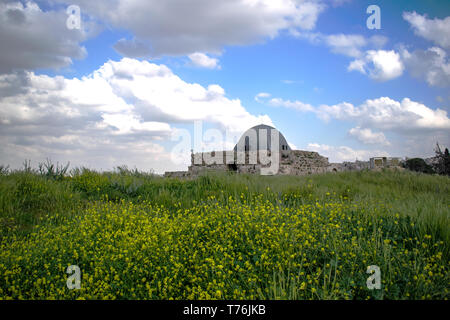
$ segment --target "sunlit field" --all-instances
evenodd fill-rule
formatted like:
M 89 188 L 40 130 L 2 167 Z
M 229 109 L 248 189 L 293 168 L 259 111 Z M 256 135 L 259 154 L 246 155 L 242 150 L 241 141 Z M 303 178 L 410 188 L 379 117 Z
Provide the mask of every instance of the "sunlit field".
M 40 175 L 36 172 L 4 172 L 0 177 L 0 298 L 5 299 L 448 299 L 450 295 L 449 251 L 450 243 L 450 181 L 448 177 L 395 171 L 336 173 L 301 177 L 283 176 L 259 176 L 214 174 L 186 180 L 169 179 L 125 169 L 109 173 L 99 173 L 80 168 L 69 175 Z M 371 265 L 380 266 L 382 289 L 368 290 L 366 268 Z M 81 271 L 81 289 L 68 290 L 66 269 L 70 265 L 78 265 Z

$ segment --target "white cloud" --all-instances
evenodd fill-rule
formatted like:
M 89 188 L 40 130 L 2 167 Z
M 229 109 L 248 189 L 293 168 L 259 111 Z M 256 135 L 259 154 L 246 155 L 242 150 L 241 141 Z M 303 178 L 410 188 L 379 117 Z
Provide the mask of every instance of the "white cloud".
M 298 38 L 304 39 L 315 45 L 324 45 L 330 48 L 331 52 L 349 57 L 354 58 L 347 67 L 347 71 L 357 71 L 368 76 L 373 79 L 379 81 L 387 81 L 402 75 L 404 67 L 399 54 L 394 51 L 381 50 L 388 41 L 387 37 L 379 35 L 375 35 L 368 38 L 358 34 L 333 34 L 327 35 L 317 32 L 304 31 L 302 32 L 295 31 L 291 34 Z
M 259 93 L 254 97 L 255 101 L 262 103 L 266 100 L 264 99 L 270 98 L 271 94 L 264 92 L 260 92 L 262 93 Z
M 299 150 L 299 149 L 296 145 L 291 142 L 288 141 L 288 143 L 291 149 L 294 150 Z
M 158 118 L 170 121 L 184 121 L 205 120 L 221 125 L 225 129 L 236 131 L 242 131 L 248 128 L 249 124 L 256 124 L 260 121 L 268 120 L 268 116 L 255 117 L 249 114 L 238 99 L 231 100 L 225 97 L 225 91 L 219 85 L 211 85 L 206 88 L 198 84 L 187 83 L 174 74 L 167 67 L 130 59 L 123 59 L 119 62 L 110 62 L 101 68 L 99 72 L 107 79 L 113 89 L 126 99 L 134 102 L 136 110 L 145 118 Z
M 386 151 L 380 150 L 356 150 L 351 148 L 347 146 L 331 146 L 323 144 L 313 143 L 308 143 L 307 150 L 315 151 L 324 156 L 328 157 L 330 162 L 336 163 L 334 162 L 353 161 L 357 160 L 364 161 L 368 161 L 371 157 L 382 156 L 391 156 Z
M 329 35 L 324 38 L 326 44 L 330 47 L 332 52 L 341 54 L 352 57 L 357 57 L 361 56 L 361 48 L 367 45 L 367 41 L 364 36 L 358 35 L 354 35 L 337 34 L 333 35 Z
M 322 44 L 330 48 L 331 52 L 344 55 L 349 57 L 356 58 L 362 57 L 364 54 L 363 48 L 380 49 L 389 41 L 387 37 L 379 35 L 372 36 L 368 38 L 358 34 L 330 34 L 328 35 L 317 32 L 304 31 L 302 32 L 295 32 L 291 33 L 296 37 L 306 40 L 313 44 L 318 45 Z
M 163 1 L 157 0 L 139 1 L 119 0 L 111 2 L 110 0 L 56 0 L 64 3 L 77 4 L 87 13 L 105 22 L 113 27 L 126 30 L 132 33 L 140 43 L 144 43 L 151 50 L 152 56 L 171 55 L 186 55 L 197 52 L 210 53 L 219 53 L 226 45 L 246 45 L 260 42 L 275 37 L 283 30 L 299 29 L 304 30 L 313 30 L 319 15 L 326 7 L 321 1 L 311 0 L 239 0 L 217 1 L 204 0 L 190 1 L 168 0 Z M 120 52 L 125 55 L 126 51 L 122 46 Z
M 411 75 L 420 79 L 425 79 L 429 85 L 443 87 L 450 86 L 450 61 L 447 54 L 443 49 L 437 47 L 433 47 L 426 50 L 416 50 L 411 53 L 404 49 L 401 51 L 403 59 L 407 68 Z
M 325 43 L 330 47 L 332 52 L 342 54 L 347 56 L 356 58 L 361 57 L 364 53 L 360 50 L 365 47 L 376 48 L 378 49 L 383 47 L 388 41 L 386 37 L 378 35 L 373 36 L 369 38 L 366 38 L 360 35 L 350 34 L 337 34 L 333 35 L 329 35 L 324 37 Z
M 347 102 L 343 102 L 333 105 L 321 105 L 316 107 L 298 100 L 292 101 L 279 98 L 273 98 L 267 101 L 268 105 L 275 107 L 283 107 L 305 112 L 310 112 L 314 113 L 321 119 L 325 121 L 332 119 L 357 122 L 362 127 L 366 127 L 399 131 L 450 130 L 450 120 L 445 110 L 438 108 L 434 110 L 421 103 L 413 101 L 407 97 L 399 102 L 388 97 L 381 97 L 376 99 L 369 99 L 360 105 L 356 106 Z M 263 93 L 267 97 L 271 96 L 267 93 Z M 261 100 L 256 100 L 259 102 L 266 102 Z
M 206 54 L 197 52 L 189 55 L 188 56 L 194 66 L 211 69 L 220 69 L 220 67 L 218 59 L 209 57 Z
M 402 131 L 419 130 L 446 130 L 450 129 L 450 121 L 445 110 L 439 109 L 434 110 L 420 103 L 412 101 L 408 98 L 404 98 L 401 102 L 386 97 L 382 97 L 377 99 L 367 100 L 357 108 L 352 104 L 344 102 L 339 104 L 330 106 L 324 105 L 320 106 L 317 111 L 318 116 L 325 120 L 332 118 L 340 120 L 356 121 L 364 126 L 369 126 L 373 128 L 385 129 Z
M 415 12 L 403 12 L 403 18 L 408 21 L 413 29 L 415 34 L 433 42 L 436 44 L 445 48 L 450 48 L 450 16 L 443 19 L 428 19 L 426 15 L 421 15 Z
M 269 105 L 276 107 L 284 107 L 289 108 L 303 112 L 314 111 L 314 107 L 312 105 L 304 103 L 300 101 L 293 101 L 285 100 L 278 98 L 273 98 L 269 101 Z
M 363 74 L 367 74 L 366 73 L 365 67 L 367 62 L 362 59 L 355 59 L 357 60 L 353 60 L 349 65 L 347 69 L 349 71 L 357 71 Z
M 424 50 L 419 49 L 410 53 L 407 49 L 403 48 L 401 52 L 406 66 L 412 76 L 421 79 L 425 79 L 428 84 L 432 86 L 436 86 L 445 87 L 450 86 L 450 62 L 447 53 L 444 49 L 450 49 L 450 16 L 443 19 L 428 19 L 427 14 L 421 15 L 415 12 L 403 12 L 403 18 L 409 23 L 415 34 L 435 43 L 440 47 L 435 46 Z
M 403 74 L 404 66 L 399 54 L 392 50 L 388 51 L 384 50 L 369 50 L 363 58 L 354 60 L 348 67 L 348 71 L 358 71 L 364 74 L 366 74 L 371 78 L 378 81 L 385 81 L 393 79 L 398 77 Z
M 349 130 L 349 135 L 356 138 L 359 141 L 365 144 L 373 144 L 386 145 L 386 146 L 390 145 L 390 143 L 382 132 L 374 132 L 369 128 L 362 128 L 358 126 Z
M 0 64 L 0 73 L 9 73 L 15 70 L 24 70 L 43 68 L 51 68 L 56 69 L 69 66 L 73 59 L 81 59 L 87 56 L 86 49 L 79 44 L 95 33 L 96 26 L 87 21 L 83 21 L 80 29 L 68 29 L 66 25 L 67 15 L 65 11 L 43 11 L 34 1 L 28 1 L 24 4 L 12 1 L 2 2 L 0 4 L 0 41 L 1 45 Z
M 161 143 L 168 142 L 176 130 L 172 125 L 178 123 L 191 123 L 195 120 L 202 120 L 223 130 L 227 130 L 238 135 L 253 125 L 264 123 L 273 125 L 268 116 L 254 116 L 247 112 L 238 99 L 228 99 L 223 88 L 218 85 L 210 85 L 206 88 L 196 83 L 187 83 L 174 74 L 167 66 L 125 58 L 120 61 L 109 61 L 87 77 L 69 79 L 59 76 L 53 77 L 26 72 L 0 76 L 0 91 L 5 94 L 0 97 L 0 141 L 0 163 L 20 164 L 24 159 L 44 159 L 49 156 L 56 160 L 107 168 L 125 163 L 145 169 L 152 168 L 160 172 L 177 167 L 170 160 L 170 154 Z M 21 84 L 21 91 L 16 88 L 17 83 Z

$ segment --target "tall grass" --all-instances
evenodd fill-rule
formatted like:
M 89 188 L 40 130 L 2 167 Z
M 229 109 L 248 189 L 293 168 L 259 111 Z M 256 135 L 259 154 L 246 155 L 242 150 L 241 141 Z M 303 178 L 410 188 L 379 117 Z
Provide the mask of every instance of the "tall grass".
M 129 246 L 128 241 L 149 241 L 153 251 L 147 256 L 140 256 L 136 266 L 156 255 L 159 260 L 151 262 L 161 266 L 161 277 L 172 277 L 174 292 L 151 287 L 152 298 L 182 297 L 199 298 L 212 297 L 223 298 L 226 290 L 216 294 L 209 281 L 199 293 L 194 287 L 184 291 L 184 272 L 172 270 L 171 259 L 180 259 L 174 265 L 196 271 L 196 266 L 185 265 L 187 257 L 199 255 L 195 263 L 207 263 L 209 253 L 215 262 L 233 269 L 233 264 L 213 249 L 228 246 L 225 252 L 232 256 L 245 255 L 239 265 L 260 271 L 260 262 L 267 258 L 267 270 L 247 274 L 253 282 L 243 286 L 239 281 L 248 281 L 238 274 L 231 273 L 222 279 L 230 298 L 314 299 L 365 298 L 368 293 L 351 282 L 363 282 L 367 274 L 354 275 L 355 267 L 348 261 L 343 264 L 330 253 L 331 248 L 341 256 L 347 254 L 361 267 L 371 258 L 385 270 L 392 270 L 386 283 L 393 292 L 380 292 L 369 296 L 376 298 L 417 298 L 449 297 L 442 289 L 449 282 L 450 230 L 450 178 L 403 171 L 369 171 L 334 173 L 305 176 L 263 176 L 226 173 L 212 173 L 189 179 L 166 178 L 121 167 L 112 172 L 99 173 L 82 167 L 68 171 L 66 166 L 49 166 L 33 171 L 28 161 L 20 171 L 0 170 L 0 244 L 5 251 L 0 256 L 0 269 L 15 258 L 22 262 L 23 247 L 28 245 L 35 264 L 46 264 L 40 255 L 47 243 L 55 247 L 76 243 L 87 252 L 95 252 L 105 265 L 117 258 L 95 248 L 96 243 L 114 251 L 101 232 L 124 235 L 113 245 Z M 119 287 L 120 297 L 136 297 L 129 287 Z M 128 248 L 119 255 L 126 259 L 138 259 Z M 417 284 L 421 289 L 415 290 L 411 276 L 420 275 Z M 267 251 L 260 251 L 253 239 L 259 239 Z M 210 282 L 214 280 L 213 274 L 202 266 Z M 87 249 L 83 239 L 88 236 L 93 246 Z M 290 238 L 295 235 L 300 242 L 293 247 Z M 307 247 L 308 239 L 316 241 L 317 247 Z M 201 225 L 194 235 L 190 232 L 193 225 Z M 0 295 L 7 285 L 0 279 Z M 233 296 L 232 286 L 239 288 L 239 294 Z M 156 286 L 164 279 L 152 278 Z M 177 242 L 181 236 L 189 245 Z M 29 297 L 40 297 L 39 293 L 29 293 Z M 228 233 L 240 230 L 231 239 Z M 64 230 L 62 239 L 54 238 Z M 434 280 L 433 272 L 442 278 Z M 166 257 L 163 250 L 173 253 Z M 433 296 L 432 290 L 441 290 Z M 111 288 L 106 291 L 111 298 Z M 56 297 L 66 297 L 62 292 Z M 320 247 L 328 249 L 320 253 Z M 114 267 L 119 269 L 123 262 Z
M 73 169 L 70 175 L 64 175 L 68 167 L 60 167 L 52 173 L 52 165 L 49 171 L 33 171 L 28 164 L 24 170 L 0 175 L 0 201 L 1 217 L 14 218 L 20 226 L 33 225 L 43 213 L 50 215 L 54 212 L 69 213 L 80 204 L 80 200 L 89 201 L 108 199 L 115 201 L 125 200 L 136 201 L 146 201 L 170 208 L 187 208 L 211 196 L 225 202 L 231 196 L 239 200 L 243 194 L 247 202 L 256 194 L 263 194 L 267 200 L 286 206 L 326 199 L 328 194 L 353 201 L 373 202 L 387 207 L 391 213 L 410 217 L 417 221 L 423 233 L 431 233 L 450 242 L 449 208 L 450 204 L 450 178 L 445 176 L 429 175 L 419 173 L 394 171 L 373 172 L 369 171 L 333 173 L 304 176 L 264 176 L 221 173 L 212 173 L 191 179 L 163 178 L 150 173 L 145 173 L 119 166 L 118 171 L 101 173 L 84 168 Z M 303 194 L 302 198 L 291 198 L 290 194 Z

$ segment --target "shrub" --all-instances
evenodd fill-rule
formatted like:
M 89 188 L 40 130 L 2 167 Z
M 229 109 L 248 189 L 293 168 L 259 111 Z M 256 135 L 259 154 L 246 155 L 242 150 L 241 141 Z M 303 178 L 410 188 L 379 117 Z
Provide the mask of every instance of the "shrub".
M 8 174 L 10 170 L 9 171 L 9 166 L 0 165 L 0 175 L 6 175 Z
M 56 165 L 52 163 L 50 159 L 47 159 L 45 163 L 39 163 L 38 166 L 40 175 L 45 176 L 46 178 L 58 180 L 62 180 L 65 176 L 68 170 L 70 163 L 68 163 L 64 166 L 57 163 Z
M 438 174 L 445 175 L 450 175 L 450 156 L 448 148 L 446 148 L 444 152 L 442 152 L 440 147 L 437 143 L 435 150 L 435 154 L 436 154 L 434 158 L 435 159 L 434 164 L 434 169 Z
M 405 161 L 404 166 L 406 168 L 412 171 L 420 172 L 430 174 L 434 173 L 434 172 L 433 168 L 426 163 L 423 159 L 419 158 L 413 158 Z

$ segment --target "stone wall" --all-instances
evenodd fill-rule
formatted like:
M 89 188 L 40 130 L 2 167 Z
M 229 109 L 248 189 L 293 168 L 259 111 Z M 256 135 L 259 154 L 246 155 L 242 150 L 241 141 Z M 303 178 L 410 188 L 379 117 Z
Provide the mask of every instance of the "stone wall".
M 230 152 L 197 153 L 192 155 L 191 160 L 191 165 L 188 170 L 188 174 L 196 175 L 207 170 L 226 171 L 234 171 L 240 173 L 260 174 L 262 167 L 268 167 L 261 164 L 258 152 L 245 152 L 241 153 L 232 151 Z M 327 158 L 321 156 L 316 152 L 297 150 L 282 151 L 279 155 L 279 169 L 277 174 L 284 175 L 301 175 L 327 172 L 329 164 Z M 270 151 L 267 156 L 270 158 Z M 218 164 L 213 161 L 219 162 Z
M 299 150 L 293 150 L 287 154 L 282 156 L 278 175 L 279 174 L 286 175 L 303 175 L 317 173 L 322 173 L 327 172 L 327 168 L 329 165 L 328 158 L 321 156 L 316 152 L 305 151 Z
M 355 162 L 332 163 L 329 165 L 328 170 L 329 172 L 333 172 L 333 171 L 337 172 L 348 171 L 357 171 L 367 169 L 369 169 L 369 161 L 360 161 L 356 160 Z
M 191 176 L 192 175 L 188 172 L 190 171 L 168 171 L 164 173 L 164 177 L 177 178 L 183 178 Z
M 261 174 L 261 168 L 268 167 L 261 164 L 258 152 L 253 151 L 247 152 L 225 151 L 221 152 L 216 152 L 196 153 L 191 156 L 191 166 L 189 166 L 188 171 L 166 172 L 164 176 L 171 177 L 184 177 L 195 176 L 208 171 L 230 171 L 240 173 L 257 174 Z M 370 161 L 361 161 L 337 163 L 329 163 L 327 158 L 322 156 L 316 152 L 297 150 L 289 150 L 278 153 L 279 159 L 279 166 L 278 175 L 304 175 L 329 172 L 358 171 L 368 169 L 374 170 L 378 168 L 372 168 L 373 163 L 379 158 L 371 158 Z M 383 162 L 383 168 L 398 168 L 399 158 L 380 158 Z M 268 155 L 270 158 L 270 151 Z

